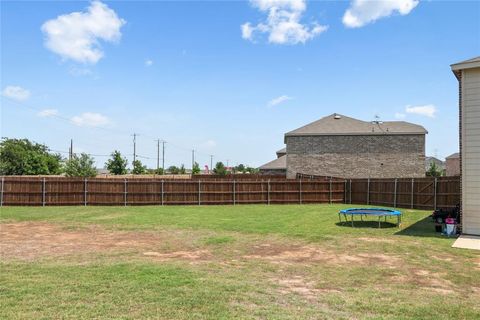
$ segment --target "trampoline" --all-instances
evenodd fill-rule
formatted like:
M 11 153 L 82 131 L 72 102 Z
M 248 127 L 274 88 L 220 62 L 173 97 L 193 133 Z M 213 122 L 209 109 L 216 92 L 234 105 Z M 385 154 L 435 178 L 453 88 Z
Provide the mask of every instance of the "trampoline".
M 342 210 L 338 212 L 340 222 L 342 222 L 342 214 L 347 223 L 349 214 L 351 218 L 352 227 L 354 227 L 354 216 L 360 216 L 361 221 L 363 221 L 363 217 L 373 216 L 378 218 L 378 227 L 381 228 L 381 221 L 383 217 L 385 222 L 387 222 L 387 218 L 396 217 L 397 219 L 397 227 L 399 227 L 401 223 L 401 215 L 402 215 L 400 211 L 383 208 L 351 208 Z

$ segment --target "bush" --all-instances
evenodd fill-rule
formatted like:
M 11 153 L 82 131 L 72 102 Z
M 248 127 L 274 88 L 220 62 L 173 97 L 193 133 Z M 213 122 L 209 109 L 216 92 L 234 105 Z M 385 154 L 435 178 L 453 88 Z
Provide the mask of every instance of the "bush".
M 95 160 L 87 154 L 83 153 L 79 156 L 75 155 L 70 159 L 66 161 L 65 166 L 65 172 L 67 176 L 72 177 L 94 177 L 98 174 L 94 165 Z
M 146 166 L 143 165 L 140 160 L 136 160 L 131 164 L 133 165 L 132 174 L 144 174 L 148 171 L 147 170 Z

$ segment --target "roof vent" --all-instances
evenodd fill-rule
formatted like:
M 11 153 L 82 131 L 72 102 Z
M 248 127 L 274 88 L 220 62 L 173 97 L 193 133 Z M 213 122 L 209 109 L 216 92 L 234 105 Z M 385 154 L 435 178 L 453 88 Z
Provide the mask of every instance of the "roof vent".
M 337 119 L 341 119 L 341 116 L 335 113 L 334 115 L 334 119 L 339 120 Z

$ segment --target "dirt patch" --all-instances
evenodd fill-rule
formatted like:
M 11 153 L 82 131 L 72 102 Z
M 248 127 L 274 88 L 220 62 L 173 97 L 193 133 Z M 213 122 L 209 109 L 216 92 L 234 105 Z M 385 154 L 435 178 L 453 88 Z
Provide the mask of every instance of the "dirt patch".
M 271 279 L 275 284 L 279 286 L 279 292 L 283 294 L 288 294 L 293 293 L 301 295 L 308 298 L 313 298 L 317 296 L 322 294 L 333 293 L 341 293 L 341 291 L 336 289 L 331 289 L 317 288 L 314 281 L 309 281 L 301 276 L 295 276 L 291 278 L 277 278 Z
M 380 265 L 392 268 L 401 261 L 398 257 L 382 254 L 375 254 L 365 253 L 355 254 L 337 253 L 310 245 L 266 244 L 262 244 L 253 247 L 250 253 L 244 256 L 245 259 L 262 259 L 277 263 L 295 263 L 322 262 L 336 265 L 341 264 L 372 265 Z
M 364 237 L 358 237 L 360 238 L 355 238 L 355 240 L 365 241 L 366 242 L 383 243 L 395 243 L 395 241 L 391 239 L 376 238 Z
M 204 260 L 210 257 L 211 255 L 209 251 L 207 250 L 196 250 L 194 251 L 179 251 L 167 253 L 151 252 L 144 252 L 143 255 L 146 256 L 153 257 L 157 258 L 161 260 L 176 259 L 199 260 Z
M 408 269 L 407 272 L 409 274 L 397 275 L 393 276 L 390 278 L 393 282 L 398 283 L 406 283 L 413 284 L 420 289 L 431 291 L 442 294 L 450 294 L 456 292 L 457 288 L 452 282 L 444 278 L 445 274 L 438 273 L 420 269 Z
M 29 260 L 34 260 L 47 257 L 57 257 L 90 253 L 130 253 L 143 257 L 154 257 L 158 259 L 160 254 L 162 260 L 171 259 L 178 259 L 197 260 L 208 254 L 204 249 L 200 255 L 192 242 L 188 243 L 185 239 L 192 239 L 192 236 L 187 237 L 182 233 L 174 231 L 138 232 L 110 231 L 97 226 L 87 226 L 83 228 L 70 228 L 60 225 L 38 222 L 22 222 L 20 223 L 8 223 L 0 225 L 0 257 L 4 260 L 12 259 Z M 154 251 L 157 255 L 142 254 Z

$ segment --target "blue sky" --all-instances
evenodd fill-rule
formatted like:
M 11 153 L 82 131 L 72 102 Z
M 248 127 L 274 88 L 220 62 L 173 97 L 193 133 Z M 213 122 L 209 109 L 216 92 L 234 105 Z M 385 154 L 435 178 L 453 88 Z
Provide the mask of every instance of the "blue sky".
M 258 166 L 274 158 L 276 150 L 283 147 L 283 133 L 335 112 L 365 120 L 373 120 L 377 114 L 382 120 L 405 120 L 423 125 L 428 131 L 426 152 L 442 158 L 458 150 L 458 85 L 448 65 L 480 54 L 480 3 L 475 1 L 432 1 L 398 0 L 369 2 L 355 1 L 334 2 L 329 1 L 255 0 L 248 2 L 233 1 L 149 2 L 128 1 L 90 2 L 1 2 L 1 136 L 27 138 L 49 145 L 53 150 L 68 151 L 70 137 L 74 139 L 74 151 L 95 154 L 98 166 L 103 166 L 107 155 L 116 148 L 130 158 L 133 151 L 131 134 L 138 133 L 137 150 L 148 167 L 156 166 L 156 138 L 166 140 L 166 165 L 191 165 L 191 148 L 197 151 L 197 160 L 202 166 L 210 162 L 209 155 L 214 154 L 214 160 Z

